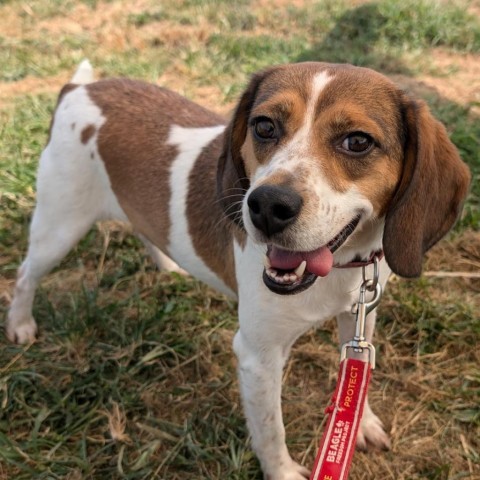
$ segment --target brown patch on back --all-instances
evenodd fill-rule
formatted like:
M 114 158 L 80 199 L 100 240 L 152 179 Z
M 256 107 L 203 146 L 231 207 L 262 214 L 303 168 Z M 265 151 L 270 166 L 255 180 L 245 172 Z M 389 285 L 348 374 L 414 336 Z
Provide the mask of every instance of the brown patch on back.
M 187 215 L 189 226 L 189 232 L 196 252 L 210 269 L 216 273 L 229 288 L 236 292 L 237 286 L 235 271 L 233 241 L 234 234 L 241 246 L 244 242 L 244 235 L 227 217 L 219 205 L 215 188 L 208 188 L 216 183 L 216 175 L 217 159 L 223 143 L 223 136 L 219 136 L 210 144 L 206 147 L 196 161 L 190 175 L 187 203 Z M 235 235 L 234 230 L 238 230 Z
M 87 144 L 90 139 L 92 138 L 96 131 L 96 127 L 92 124 L 91 124 L 89 125 L 88 125 L 82 129 L 80 139 L 83 144 Z
M 170 229 L 169 204 L 171 194 L 169 182 L 172 162 L 178 153 L 177 147 L 166 144 L 172 124 L 187 128 L 210 127 L 225 123 L 221 117 L 172 92 L 147 83 L 116 78 L 86 85 L 90 97 L 99 106 L 106 121 L 98 133 L 98 147 L 100 155 L 104 162 L 114 191 L 121 206 L 137 231 L 168 255 L 169 233 Z M 234 274 L 230 251 L 232 238 L 221 221 L 223 215 L 219 204 L 215 201 L 217 160 L 220 153 L 220 140 L 207 147 L 196 163 L 194 169 L 196 177 L 191 182 L 195 206 L 190 205 L 188 215 L 193 223 L 190 227 L 193 236 L 192 240 L 199 256 L 203 258 L 206 264 L 233 289 L 235 285 L 234 280 L 222 277 L 227 261 L 229 270 Z M 208 245 L 194 237 L 201 234 L 207 235 Z M 208 226 L 205 230 L 199 224 L 205 221 Z M 212 241 L 216 234 L 221 238 Z

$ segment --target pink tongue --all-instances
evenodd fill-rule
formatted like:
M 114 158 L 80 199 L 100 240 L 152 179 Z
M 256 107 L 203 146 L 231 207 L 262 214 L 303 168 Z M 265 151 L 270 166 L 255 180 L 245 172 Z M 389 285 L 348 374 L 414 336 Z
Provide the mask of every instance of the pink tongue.
M 311 252 L 293 252 L 285 250 L 272 246 L 268 254 L 270 262 L 273 268 L 284 270 L 292 270 L 297 268 L 304 259 L 307 262 L 306 269 L 309 272 L 322 277 L 326 276 L 331 270 L 333 266 L 333 255 L 327 247 L 325 246 Z

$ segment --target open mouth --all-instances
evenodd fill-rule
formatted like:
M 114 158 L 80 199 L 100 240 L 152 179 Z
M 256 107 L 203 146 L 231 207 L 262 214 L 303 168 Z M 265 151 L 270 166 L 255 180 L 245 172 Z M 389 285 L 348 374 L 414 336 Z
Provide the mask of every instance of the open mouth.
M 313 251 L 307 252 L 296 252 L 282 249 L 273 245 L 269 245 L 265 259 L 265 268 L 263 274 L 263 279 L 266 286 L 272 291 L 279 294 L 297 294 L 309 288 L 315 281 L 318 276 L 324 277 L 329 274 L 333 266 L 333 253 L 340 248 L 357 227 L 362 216 L 358 215 L 350 222 L 331 240 L 325 245 Z

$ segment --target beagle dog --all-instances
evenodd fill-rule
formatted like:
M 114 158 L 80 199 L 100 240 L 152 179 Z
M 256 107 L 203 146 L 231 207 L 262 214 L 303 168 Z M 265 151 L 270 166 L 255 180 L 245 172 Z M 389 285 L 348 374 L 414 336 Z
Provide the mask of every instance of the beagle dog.
M 379 268 L 381 281 L 384 285 L 391 270 L 402 277 L 420 276 L 423 254 L 452 228 L 466 196 L 471 175 L 441 124 L 433 118 L 424 102 L 412 100 L 385 76 L 368 69 L 345 65 L 311 62 L 273 67 L 251 77 L 230 122 L 171 91 L 138 81 L 110 79 L 94 82 L 90 64 L 86 60 L 61 92 L 51 126 L 49 141 L 41 156 L 37 182 L 37 202 L 31 223 L 28 255 L 21 266 L 6 324 L 7 337 L 22 344 L 35 338 L 37 327 L 32 315 L 32 305 L 38 281 L 62 259 L 97 220 L 114 219 L 128 222 L 144 241 L 160 268 L 186 271 L 228 295 L 238 298 L 239 328 L 234 340 L 242 400 L 252 443 L 267 480 L 294 480 L 308 478 L 309 470 L 293 461 L 287 449 L 281 410 L 281 373 L 294 341 L 307 330 L 336 316 L 341 344 L 354 337 L 354 317 L 351 311 L 362 280 L 361 268 L 375 252 L 385 252 Z M 389 439 L 367 401 L 356 444 L 363 449 L 368 443 L 388 449 Z M 367 318 L 366 337 L 370 341 L 376 320 L 374 311 Z

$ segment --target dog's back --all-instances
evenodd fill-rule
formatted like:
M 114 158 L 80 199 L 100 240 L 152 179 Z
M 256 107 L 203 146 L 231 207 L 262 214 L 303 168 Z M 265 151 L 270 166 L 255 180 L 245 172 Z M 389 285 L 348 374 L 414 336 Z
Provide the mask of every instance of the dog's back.
M 232 239 L 222 211 L 216 200 L 215 190 L 217 159 L 220 154 L 224 127 L 223 119 L 175 93 L 144 82 L 122 79 L 108 79 L 82 86 L 68 86 L 69 91 L 62 96 L 55 114 L 48 152 L 49 157 L 65 156 L 67 142 L 70 146 L 69 158 L 61 160 L 70 164 L 73 169 L 64 183 L 74 182 L 79 194 L 85 196 L 90 218 L 96 212 L 96 220 L 111 218 L 121 219 L 131 222 L 135 230 L 191 273 L 224 292 L 231 293 L 236 289 L 233 268 L 224 269 L 225 259 L 233 263 Z M 202 209 L 208 209 L 209 215 L 204 217 Z M 203 230 L 201 235 L 195 234 L 196 229 Z

